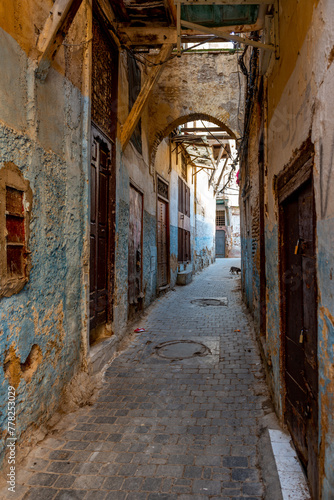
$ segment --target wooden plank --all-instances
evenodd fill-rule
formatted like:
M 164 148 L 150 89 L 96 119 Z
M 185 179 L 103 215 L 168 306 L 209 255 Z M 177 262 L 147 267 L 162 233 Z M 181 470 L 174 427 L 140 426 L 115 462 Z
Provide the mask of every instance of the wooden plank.
M 275 47 L 272 45 L 264 44 L 260 42 L 255 41 L 248 38 L 238 36 L 227 33 L 219 29 L 215 28 L 210 28 L 200 25 L 188 22 L 181 19 L 180 22 L 182 26 L 205 33 L 208 33 L 212 35 L 216 35 L 227 40 L 236 42 L 255 47 L 269 50 L 274 51 Z
M 52 62 L 67 33 L 70 26 L 81 4 L 82 0 L 56 0 L 52 8 L 38 39 L 37 48 L 40 53 L 41 53 L 38 59 L 38 65 L 36 71 L 36 75 L 43 80 L 45 79 Z
M 167 28 L 151 27 L 153 28 L 141 27 L 120 27 L 118 24 L 118 33 L 124 43 L 129 46 L 150 46 L 168 44 L 168 43 L 175 44 L 177 43 L 176 29 L 171 27 Z
M 123 152 L 126 147 L 139 120 L 143 111 L 144 107 L 150 96 L 155 84 L 159 78 L 164 68 L 163 62 L 167 60 L 171 54 L 173 46 L 168 44 L 163 46 L 155 63 L 158 65 L 152 67 L 144 83 L 135 103 L 132 108 L 121 130 L 121 141 Z
M 269 5 L 273 4 L 275 0 L 208 0 L 174 0 L 175 4 L 192 5 L 190 4 L 197 5 L 236 5 L 240 6 L 245 5 L 259 5 L 257 4 Z
M 224 149 L 222 146 L 219 151 L 219 152 L 216 163 L 216 168 L 218 168 L 220 160 L 221 160 L 224 150 Z
M 132 27 L 126 26 L 121 23 L 117 23 L 117 32 L 123 44 L 130 47 L 133 46 L 156 46 L 170 43 L 175 45 L 177 42 L 177 30 L 173 27 Z M 187 30 L 187 32 L 181 33 L 181 43 L 197 43 L 204 42 L 208 37 L 200 33 L 199 30 Z M 211 41 L 214 43 L 226 43 L 226 37 L 218 36 Z M 219 28 L 227 35 L 231 32 L 233 27 L 227 27 L 229 28 Z M 243 31 L 246 31 L 239 26 L 238 26 L 233 28 Z M 106 3 L 106 0 L 98 0 L 101 2 Z
M 223 128 L 219 127 L 185 127 L 181 130 L 184 132 L 207 132 L 207 131 L 212 133 L 219 132 L 225 132 L 225 130 Z
M 174 26 L 176 25 L 176 19 L 177 15 L 176 12 L 176 8 L 173 0 L 165 0 L 165 2 L 167 6 L 167 8 L 170 14 L 170 16 Z
M 115 13 L 117 18 L 123 21 L 130 21 L 130 19 L 124 4 L 124 1 L 122 0 L 110 0 L 110 2 Z

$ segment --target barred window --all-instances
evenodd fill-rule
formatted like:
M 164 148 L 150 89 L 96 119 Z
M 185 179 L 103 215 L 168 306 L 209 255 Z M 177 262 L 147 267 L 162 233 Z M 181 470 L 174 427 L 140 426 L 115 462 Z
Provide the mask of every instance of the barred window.
M 225 210 L 221 210 L 216 212 L 216 226 L 225 226 Z

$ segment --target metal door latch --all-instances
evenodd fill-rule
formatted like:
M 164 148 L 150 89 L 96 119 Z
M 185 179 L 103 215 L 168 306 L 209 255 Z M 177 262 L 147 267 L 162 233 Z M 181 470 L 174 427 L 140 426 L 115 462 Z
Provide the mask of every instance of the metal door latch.
M 304 239 L 300 238 L 299 238 L 295 247 L 294 254 L 297 255 L 304 252 L 305 251 L 307 247 L 307 243 Z
M 307 403 L 305 411 L 304 410 L 304 414 L 306 418 L 310 418 L 311 416 L 311 409 L 309 405 Z
M 299 340 L 299 343 L 302 344 L 303 344 L 304 340 L 304 329 L 301 329 Z

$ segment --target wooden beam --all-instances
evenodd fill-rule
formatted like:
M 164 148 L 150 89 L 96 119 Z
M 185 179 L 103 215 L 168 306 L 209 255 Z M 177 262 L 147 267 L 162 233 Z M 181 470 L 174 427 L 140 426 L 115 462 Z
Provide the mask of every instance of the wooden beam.
M 216 168 L 218 168 L 220 160 L 221 160 L 224 150 L 224 149 L 222 146 L 219 151 L 219 152 L 216 163 Z
M 228 156 L 225 161 L 221 172 L 218 179 L 216 186 L 215 193 L 216 193 L 218 189 L 224 172 L 227 165 L 228 160 Z
M 173 25 L 176 26 L 176 19 L 177 17 L 176 12 L 176 8 L 173 0 L 165 0 L 167 5 L 167 7 L 170 13 L 170 16 L 173 22 Z
M 123 0 L 111 0 L 110 2 L 115 13 L 117 18 L 121 20 L 122 21 L 130 21 L 130 18 L 128 14 Z
M 124 151 L 140 118 L 144 108 L 151 94 L 155 84 L 158 80 L 164 68 L 163 63 L 168 59 L 172 52 L 173 46 L 171 45 L 164 45 L 161 50 L 155 63 L 158 65 L 153 66 L 150 71 L 132 108 L 124 124 L 121 129 L 121 143 L 123 151 Z
M 183 135 L 183 134 L 176 136 L 172 137 L 171 141 L 176 142 L 186 142 L 199 141 L 205 138 L 209 141 L 213 141 L 214 143 L 215 139 L 217 143 L 221 142 L 226 143 L 230 140 L 235 140 L 235 137 L 229 136 L 230 135 L 219 134 L 215 133 L 215 137 L 213 138 L 210 134 L 194 135 L 196 134 L 189 135 Z
M 56 0 L 52 8 L 38 39 L 37 48 L 40 54 L 36 71 L 36 75 L 42 80 L 46 78 L 48 71 L 55 56 L 64 39 L 73 20 L 81 4 L 82 0 Z
M 108 0 L 97 0 L 95 4 L 96 11 L 98 12 L 104 21 L 104 25 L 108 30 L 110 36 L 115 44 L 120 50 L 121 44 L 116 33 L 116 29 L 114 26 L 116 21 L 114 13 Z
M 225 130 L 223 128 L 219 127 L 185 127 L 181 129 L 183 133 L 184 132 L 209 132 L 213 133 L 218 132 L 225 132 Z M 227 132 L 226 133 L 228 136 Z
M 268 5 L 273 4 L 275 0 L 174 0 L 176 5 L 179 3 L 185 5 L 236 5 L 240 6 L 247 5 L 254 5 L 263 4 Z
M 177 37 L 176 36 L 176 29 L 172 27 L 166 28 L 162 28 L 154 27 L 150 28 L 144 27 L 122 27 L 118 25 L 118 33 L 125 45 L 132 46 L 150 46 L 161 45 L 170 43 L 172 44 L 176 44 Z
M 260 42 L 255 41 L 245 37 L 236 36 L 225 32 L 217 28 L 209 28 L 201 25 L 188 22 L 181 19 L 180 24 L 185 27 L 205 33 L 208 33 L 212 35 L 216 35 L 227 40 L 248 45 L 259 48 L 267 49 L 268 50 L 275 51 L 275 46 L 273 45 L 264 44 Z
M 177 44 L 177 31 L 175 27 L 133 27 L 125 26 L 124 23 L 117 23 L 117 32 L 123 44 L 130 47 L 133 46 L 140 46 L 144 47 L 157 46 L 170 43 L 171 44 Z M 181 43 L 201 43 L 209 38 L 198 30 L 188 30 L 181 35 Z M 227 42 L 226 37 L 234 30 L 229 27 L 227 28 L 218 28 L 225 33 L 224 37 L 220 36 L 213 39 L 213 43 L 218 43 Z M 234 28 L 240 30 L 240 32 L 245 31 L 244 27 L 238 26 Z M 103 0 L 104 3 L 107 0 Z

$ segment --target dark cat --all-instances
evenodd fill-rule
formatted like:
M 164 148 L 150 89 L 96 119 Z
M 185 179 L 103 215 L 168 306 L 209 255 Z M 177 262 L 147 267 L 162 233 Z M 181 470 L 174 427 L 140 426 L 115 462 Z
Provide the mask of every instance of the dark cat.
M 237 267 L 231 266 L 233 267 L 231 267 L 229 272 L 232 274 L 237 274 L 237 276 L 240 272 L 241 274 L 241 269 Z

